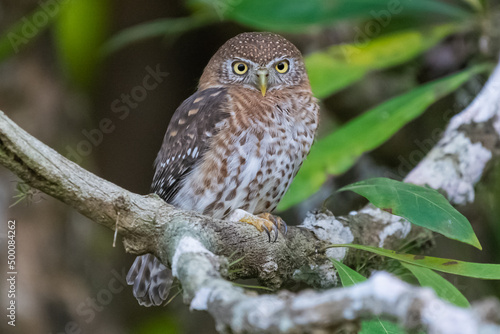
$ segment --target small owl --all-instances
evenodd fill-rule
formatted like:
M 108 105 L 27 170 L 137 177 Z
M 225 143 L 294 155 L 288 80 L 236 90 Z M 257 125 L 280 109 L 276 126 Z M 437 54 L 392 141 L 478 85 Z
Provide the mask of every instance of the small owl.
M 180 105 L 172 117 L 156 160 L 152 191 L 168 202 L 182 209 L 193 210 L 218 219 L 225 219 L 236 211 L 257 215 L 261 218 L 247 216 L 239 221 L 252 224 L 260 231 L 266 231 L 271 241 L 270 232 L 278 236 L 278 227 L 286 227 L 282 220 L 269 214 L 275 209 L 307 155 L 313 142 L 318 122 L 319 106 L 313 96 L 300 51 L 290 42 L 276 33 L 242 33 L 227 41 L 213 56 L 204 70 L 197 91 Z M 127 280 L 140 304 L 147 306 L 163 304 L 167 297 L 173 279 L 167 268 L 152 254 L 137 257 L 128 275 Z

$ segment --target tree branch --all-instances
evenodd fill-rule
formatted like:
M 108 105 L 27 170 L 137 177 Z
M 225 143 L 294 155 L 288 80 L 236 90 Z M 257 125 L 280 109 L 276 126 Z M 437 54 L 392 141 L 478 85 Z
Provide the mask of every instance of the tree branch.
M 263 284 L 276 288 L 291 281 L 302 280 L 316 287 L 331 288 L 337 281 L 329 257 L 341 260 L 345 257 L 345 249 L 323 249 L 328 244 L 357 242 L 362 244 L 390 247 L 416 231 L 406 220 L 370 206 L 344 217 L 334 217 L 323 213 L 310 214 L 301 226 L 290 228 L 287 237 L 279 236 L 278 242 L 270 244 L 265 236 L 257 232 L 252 226 L 216 220 L 193 212 L 179 210 L 167 204 L 155 195 L 142 196 L 132 193 L 96 176 L 63 157 L 22 130 L 0 111 L 0 162 L 28 184 L 64 202 L 92 220 L 111 229 L 118 228 L 128 252 L 139 254 L 149 252 L 155 254 L 164 264 L 171 265 L 174 273 L 183 286 L 185 302 L 191 302 L 191 308 L 206 310 L 212 314 L 221 330 L 229 328 L 234 332 L 286 332 L 335 326 L 347 320 L 351 321 L 378 315 L 397 320 L 409 330 L 421 326 L 433 333 L 454 333 L 451 327 L 446 329 L 444 323 L 459 324 L 465 328 L 486 328 L 485 319 L 478 316 L 475 308 L 463 310 L 445 304 L 425 290 L 406 285 L 384 274 L 376 275 L 366 283 L 349 289 L 331 290 L 323 292 L 281 293 L 276 296 L 252 296 L 224 279 L 258 277 Z M 497 92 L 500 85 L 500 69 L 497 67 L 487 84 L 471 106 L 453 118 L 442 139 L 428 155 L 406 178 L 407 182 L 426 184 L 443 191 L 452 202 L 459 204 L 474 199 L 474 184 L 478 182 L 488 162 L 499 154 L 500 130 L 500 96 Z M 441 318 L 432 320 L 429 311 L 434 303 L 444 310 Z M 229 268 L 227 257 L 243 258 L 236 267 Z M 494 330 L 499 330 L 498 326 L 490 325 Z
M 365 319 L 371 319 L 378 316 L 395 321 L 408 330 L 425 329 L 427 333 L 498 333 L 500 326 L 490 324 L 494 321 L 499 322 L 498 313 L 500 306 L 497 301 L 475 305 L 470 309 L 459 308 L 439 299 L 431 289 L 412 286 L 384 272 L 375 273 L 368 281 L 349 288 L 331 289 L 321 292 L 308 290 L 295 294 L 284 291 L 274 295 L 264 295 L 258 296 L 250 294 L 219 277 L 220 265 L 217 257 L 205 249 L 196 239 L 185 237 L 180 242 L 174 257 L 173 270 L 176 276 L 183 282 L 189 282 L 189 285 L 183 286 L 185 299 L 191 300 L 191 309 L 208 311 L 216 321 L 217 330 L 221 332 L 244 333 L 299 333 L 333 329 L 345 323 Z
M 405 182 L 429 186 L 434 189 L 442 191 L 451 203 L 458 205 L 462 205 L 473 202 L 475 197 L 474 186 L 480 180 L 487 165 L 493 158 L 500 156 L 500 67 L 498 64 L 480 93 L 467 108 L 452 118 L 441 140 L 431 150 L 418 166 L 411 171 L 405 179 Z

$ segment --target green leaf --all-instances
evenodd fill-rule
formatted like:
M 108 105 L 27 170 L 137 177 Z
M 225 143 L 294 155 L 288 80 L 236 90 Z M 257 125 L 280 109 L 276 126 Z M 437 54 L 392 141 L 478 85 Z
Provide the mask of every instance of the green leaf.
M 463 19 L 469 14 L 459 7 L 434 0 L 421 0 L 417 1 L 407 0 L 400 0 L 396 2 L 389 2 L 385 0 L 278 0 L 271 1 L 267 0 L 241 0 L 237 1 L 231 0 L 200 0 L 189 2 L 193 4 L 204 4 L 213 8 L 223 18 L 234 20 L 240 23 L 259 29 L 289 32 L 293 31 L 297 32 L 309 28 L 330 25 L 335 22 L 348 19 L 371 19 L 382 27 L 388 25 L 394 18 L 407 16 L 420 18 L 427 17 L 431 14 L 437 14 L 441 17 L 459 19 Z
M 407 332 L 400 327 L 400 326 L 393 322 L 384 320 L 381 320 L 377 318 L 377 319 L 366 321 L 361 321 L 361 329 L 358 334 L 379 334 L 377 333 L 384 334 L 404 334 Z
M 457 30 L 458 25 L 441 25 L 422 31 L 415 30 L 399 32 L 373 39 L 365 43 L 335 45 L 324 51 L 313 53 L 305 57 L 305 62 L 312 89 L 316 97 L 323 98 L 363 78 L 369 71 L 394 66 L 405 62 L 419 55 L 434 46 L 445 37 Z
M 420 255 L 403 254 L 390 250 L 369 246 L 350 244 L 340 244 L 338 245 L 332 245 L 329 247 L 348 247 L 371 252 L 379 255 L 384 256 L 415 265 L 443 272 L 469 277 L 485 279 L 500 280 L 500 264 L 489 264 L 466 262 L 457 260 L 440 258 Z
M 445 197 L 435 190 L 430 188 L 402 182 L 385 178 L 373 178 L 348 185 L 338 190 L 339 192 L 350 190 L 366 198 L 374 205 L 395 215 L 403 217 L 412 223 L 429 229 L 435 232 L 440 233 L 449 238 L 469 244 L 481 250 L 482 248 L 467 218 L 457 211 L 448 201 Z
M 340 277 L 343 286 L 346 287 L 354 285 L 358 283 L 364 282 L 366 279 L 365 277 L 336 259 L 331 259 L 331 260 L 335 267 Z
M 411 271 L 413 275 L 417 278 L 421 286 L 430 287 L 433 289 L 440 298 L 448 301 L 460 307 L 470 307 L 470 304 L 460 291 L 452 284 L 441 276 L 430 269 L 402 262 L 401 264 L 406 268 Z
M 283 210 L 306 199 L 317 191 L 327 179 L 328 175 L 340 175 L 349 169 L 358 159 L 364 153 L 375 149 L 386 141 L 403 126 L 423 113 L 429 105 L 453 91 L 472 77 L 491 68 L 490 63 L 476 66 L 461 72 L 426 84 L 414 89 L 407 93 L 391 99 L 368 111 L 349 122 L 333 133 L 317 141 L 313 146 L 309 155 L 280 204 L 277 210 Z
M 381 320 L 377 318 L 377 319 L 366 321 L 362 321 L 360 334 L 364 333 L 367 334 L 376 334 L 378 333 L 385 334 L 389 333 L 394 334 L 402 334 L 406 333 L 398 325 L 394 323 L 389 321 Z M 331 259 L 340 277 L 343 287 L 347 287 L 366 281 L 366 278 L 354 270 L 337 260 Z
M 207 24 L 212 22 L 216 17 L 205 15 L 194 15 L 187 17 L 160 19 L 136 25 L 121 31 L 105 43 L 101 50 L 104 55 L 107 55 L 136 42 L 150 38 L 168 36 L 173 38 L 185 32 Z

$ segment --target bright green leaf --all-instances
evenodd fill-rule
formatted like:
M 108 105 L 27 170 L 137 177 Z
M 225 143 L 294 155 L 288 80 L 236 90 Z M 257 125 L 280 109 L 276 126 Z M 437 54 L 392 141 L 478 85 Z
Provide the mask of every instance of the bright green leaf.
M 360 334 L 379 334 L 377 333 L 386 334 L 390 333 L 393 334 L 404 334 L 405 331 L 401 329 L 398 325 L 394 323 L 389 321 L 381 320 L 377 318 L 377 319 L 366 321 L 362 321 Z M 351 286 L 358 283 L 364 282 L 366 278 L 354 270 L 337 260 L 331 259 L 340 277 L 343 286 L 346 287 Z
M 358 334 L 405 334 L 406 332 L 400 326 L 393 322 L 384 320 L 374 319 L 375 320 L 363 321 L 361 323 L 361 329 Z
M 455 286 L 441 276 L 430 269 L 402 262 L 401 264 L 405 267 L 412 272 L 419 282 L 421 286 L 431 287 L 436 293 L 440 298 L 448 301 L 460 307 L 469 307 L 470 305 L 466 298 L 463 295 Z
M 445 37 L 457 30 L 458 26 L 442 25 L 423 31 L 405 31 L 383 36 L 372 40 L 366 43 L 335 45 L 324 51 L 313 53 L 305 57 L 305 62 L 312 89 L 316 97 L 323 98 L 363 78 L 369 71 L 394 66 L 405 62 L 417 56 L 426 50 L 432 47 Z
M 403 126 L 423 113 L 429 105 L 453 91 L 476 74 L 492 69 L 490 64 L 482 64 L 461 72 L 426 84 L 414 89 L 407 93 L 391 99 L 357 117 L 333 133 L 319 140 L 314 144 L 308 157 L 282 200 L 278 209 L 283 210 L 306 199 L 317 191 L 327 179 L 328 175 L 340 175 L 349 169 L 358 159 L 364 153 L 375 149 L 386 141 Z
M 412 223 L 442 234 L 446 237 L 466 243 L 478 248 L 482 249 L 480 244 L 467 218 L 455 209 L 448 201 L 445 197 L 435 190 L 430 188 L 402 182 L 385 178 L 373 178 L 342 187 L 339 191 L 353 191 L 366 198 L 377 207 L 390 212 L 395 215 L 403 217 Z
M 439 271 L 464 276 L 485 279 L 500 280 L 500 264 L 489 264 L 466 262 L 457 260 L 440 258 L 420 255 L 403 254 L 390 250 L 369 246 L 350 244 L 341 244 L 339 245 L 332 245 L 329 247 L 348 247 L 371 252 L 379 255 L 384 256 L 415 265 Z
M 400 0 L 396 3 L 383 0 L 278 0 L 271 1 L 267 0 L 241 0 L 237 1 L 231 0 L 193 0 L 189 2 L 192 6 L 203 4 L 217 12 L 221 18 L 230 19 L 258 29 L 280 31 L 302 31 L 308 28 L 329 25 L 337 21 L 356 18 L 361 19 L 371 19 L 382 27 L 390 23 L 393 18 L 406 16 L 417 17 L 427 17 L 432 14 L 437 14 L 444 18 L 463 19 L 469 14 L 459 7 L 434 0 L 421 0 L 417 1 L 407 0 Z

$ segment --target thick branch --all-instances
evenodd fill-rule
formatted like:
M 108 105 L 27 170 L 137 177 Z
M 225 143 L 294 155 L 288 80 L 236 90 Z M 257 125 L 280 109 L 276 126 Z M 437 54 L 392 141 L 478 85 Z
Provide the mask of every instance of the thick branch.
M 285 292 L 274 295 L 266 295 L 258 296 L 249 294 L 219 276 L 220 264 L 218 257 L 208 251 L 195 239 L 187 237 L 182 239 L 176 252 L 173 267 L 174 272 L 181 281 L 191 283 L 183 287 L 185 299 L 192 300 L 191 309 L 208 311 L 217 322 L 217 329 L 222 332 L 247 333 L 300 333 L 323 329 L 332 329 L 347 322 L 365 319 L 371 319 L 377 316 L 395 321 L 405 328 L 411 330 L 423 329 L 428 333 L 452 334 L 461 333 L 499 333 L 500 326 L 489 323 L 496 320 L 500 305 L 496 302 L 474 306 L 470 309 L 458 308 L 439 299 L 431 289 L 412 286 L 383 272 L 374 274 L 367 282 L 348 288 L 327 290 L 321 293 L 309 290 L 296 294 Z

